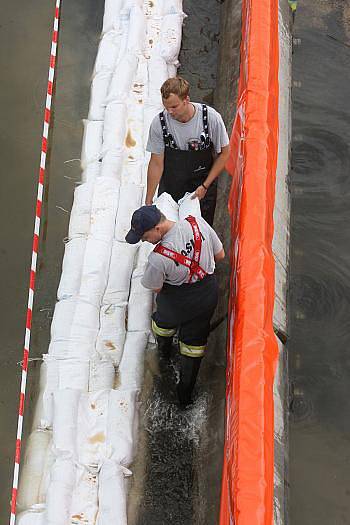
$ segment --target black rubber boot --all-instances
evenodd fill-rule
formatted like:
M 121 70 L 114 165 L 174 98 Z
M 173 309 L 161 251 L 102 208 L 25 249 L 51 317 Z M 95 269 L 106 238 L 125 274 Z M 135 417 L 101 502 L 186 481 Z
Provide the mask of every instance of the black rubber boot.
M 159 354 L 161 358 L 168 359 L 170 358 L 171 354 L 173 339 L 173 337 L 165 337 L 157 336 L 157 342 Z
M 198 357 L 193 358 L 188 356 L 180 355 L 180 380 L 177 386 L 177 390 L 180 408 L 185 408 L 192 403 L 192 392 L 195 385 L 196 380 L 199 370 L 202 358 Z

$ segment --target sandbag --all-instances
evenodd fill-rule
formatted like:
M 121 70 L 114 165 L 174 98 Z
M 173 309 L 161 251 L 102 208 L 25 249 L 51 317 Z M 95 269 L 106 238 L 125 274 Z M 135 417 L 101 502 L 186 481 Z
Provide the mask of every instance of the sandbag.
M 128 305 L 128 312 L 127 327 L 129 332 L 136 331 L 146 331 L 151 329 L 151 318 L 153 303 L 153 292 L 143 287 L 141 280 L 145 271 L 142 268 L 142 271 L 135 270 L 132 277 L 130 293 Z
M 76 440 L 78 409 L 81 392 L 78 390 L 68 388 L 63 390 L 56 390 L 53 394 L 53 442 L 54 450 L 59 454 L 63 454 L 67 457 L 71 457 L 72 459 L 76 459 Z
M 98 332 L 99 324 L 99 311 L 97 307 L 87 302 L 77 299 L 66 299 L 56 303 L 51 328 L 51 342 L 65 342 L 76 341 L 84 343 L 90 343 L 95 341 Z M 66 354 L 56 357 L 73 357 Z
M 128 244 L 125 242 L 113 241 L 110 267 L 107 285 L 103 298 L 103 305 L 121 304 L 127 301 L 130 287 L 130 280 L 133 269 L 134 260 L 137 250 L 137 246 Z
M 113 73 L 108 70 L 104 70 L 95 74 L 95 75 L 92 81 L 91 90 L 90 100 L 89 111 L 88 115 L 89 121 L 103 121 L 105 117 L 105 114 L 107 102 L 107 97 L 112 78 Z
M 37 430 L 45 430 L 50 427 L 47 426 L 47 422 L 44 418 L 43 397 L 47 382 L 47 366 L 44 360 L 40 366 L 39 381 L 39 386 L 38 393 L 35 405 L 33 418 L 32 425 L 32 431 Z
M 102 32 L 103 35 L 109 31 L 118 30 L 119 28 L 119 20 L 120 12 L 124 4 L 124 0 L 105 0 L 104 7 L 103 25 Z
M 150 104 L 161 107 L 161 111 L 163 110 L 162 101 L 160 90 L 162 85 L 168 77 L 168 71 L 167 64 L 164 58 L 157 54 L 153 54 L 150 59 L 148 64 L 149 80 L 149 93 L 148 104 Z
M 48 488 L 45 515 L 45 525 L 67 525 L 70 520 L 70 509 L 73 489 L 75 482 L 75 471 L 76 467 L 71 459 L 60 457 L 58 457 L 52 467 L 50 483 Z
M 19 513 L 16 517 L 16 525 L 45 525 L 44 519 L 44 515 L 45 505 L 39 504 L 41 505 L 34 505 L 26 511 Z
M 72 498 L 70 510 L 70 524 L 84 524 L 91 525 L 95 524 L 98 510 L 98 480 L 97 469 L 88 468 L 83 466 L 78 466 L 76 470 L 76 477 L 74 489 L 72 494 Z
M 126 335 L 126 322 L 125 318 L 126 310 L 126 303 L 120 305 L 112 304 L 102 306 L 100 312 L 100 328 L 96 343 L 96 350 L 102 359 L 109 359 L 116 368 L 119 365 L 122 355 L 123 348 Z
M 79 463 L 86 466 L 96 465 L 100 465 L 108 452 L 106 449 L 106 440 L 107 418 L 108 408 L 109 390 L 104 390 L 99 392 L 82 394 L 79 409 L 77 429 L 78 459 Z
M 101 162 L 98 160 L 87 165 L 85 169 L 83 171 L 81 176 L 83 184 L 84 183 L 88 183 L 93 182 L 97 179 L 96 178 L 100 176 Z
M 183 220 L 190 215 L 194 217 L 201 217 L 200 203 L 198 198 L 192 199 L 193 193 L 186 192 L 183 198 L 178 201 L 179 207 L 179 220 Z
M 102 178 L 102 177 L 95 181 L 91 212 L 91 227 L 90 232 L 92 237 L 109 242 L 113 239 L 116 214 L 118 206 L 120 183 L 112 178 Z
M 125 480 L 125 475 L 131 475 L 131 472 L 122 467 L 112 460 L 105 460 L 101 467 L 99 482 L 99 510 L 97 518 L 96 525 L 109 525 L 114 524 L 123 525 L 127 525 L 127 488 Z
M 101 170 L 101 178 L 112 178 L 117 181 L 120 181 L 122 173 L 124 160 L 125 160 L 125 155 L 122 147 L 121 149 L 116 149 L 110 150 L 105 152 L 103 156 Z
M 107 100 L 108 103 L 121 101 L 125 101 L 131 89 L 132 82 L 135 76 L 137 69 L 138 63 L 138 59 L 135 54 L 126 52 L 121 58 L 117 66 L 113 75 L 108 93 Z
M 134 184 L 138 186 L 144 186 L 146 181 L 145 173 L 144 168 L 144 161 L 133 161 L 128 158 L 128 162 L 124 166 L 122 172 L 121 185 L 130 184 Z
M 68 235 L 70 239 L 77 236 L 87 236 L 90 232 L 90 220 L 92 201 L 94 185 L 92 181 L 80 185 L 75 189 L 74 194 L 73 204 L 70 216 L 69 229 Z M 100 169 L 99 164 L 97 169 Z
M 146 22 L 142 7 L 136 4 L 130 9 L 130 19 L 128 36 L 127 47 L 127 51 L 130 53 L 141 54 L 144 48 L 146 36 Z
M 115 369 L 112 360 L 108 358 L 101 358 L 96 352 L 90 361 L 90 368 L 89 381 L 88 392 L 95 392 L 107 389 L 112 389 L 114 385 L 115 375 Z
M 120 151 L 124 147 L 124 143 L 126 136 L 127 105 L 122 102 L 110 102 L 106 108 L 104 129 L 103 132 L 103 156 L 108 151 Z
M 182 33 L 182 27 L 184 15 L 178 13 L 176 14 L 169 14 L 164 17 L 162 23 L 160 45 L 159 51 L 162 58 L 168 63 L 176 65 L 178 64 L 178 57 L 181 45 Z
M 19 489 L 17 501 L 17 506 L 18 510 L 24 510 L 35 504 L 42 503 L 39 499 L 39 489 L 43 474 L 45 463 L 47 450 L 52 439 L 52 432 L 48 430 L 34 430 L 29 436 L 26 442 L 25 456 L 21 468 L 21 473 L 19 483 Z
M 115 68 L 116 62 L 119 54 L 121 39 L 121 31 L 110 30 L 107 34 L 104 34 L 100 42 L 96 58 L 94 69 L 94 75 L 102 71 L 108 71 L 113 72 Z M 117 22 L 119 26 L 119 17 Z
M 142 386 L 144 368 L 144 354 L 148 340 L 149 332 L 128 332 L 124 346 L 123 356 L 119 368 L 119 390 L 138 389 Z
M 170 65 L 168 62 L 167 66 L 168 72 L 168 78 L 173 78 L 177 76 L 178 64 L 174 64 L 170 63 Z
M 108 277 L 109 266 L 112 246 L 111 243 L 95 238 L 89 237 L 87 241 L 81 277 L 81 283 L 79 291 L 79 299 L 85 301 L 98 307 L 100 307 L 103 295 L 106 288 Z
M 132 104 L 128 104 L 128 112 L 127 129 L 125 141 L 124 145 L 126 150 L 126 155 L 128 162 L 142 161 L 144 157 L 143 130 L 143 104 L 132 108 Z
M 87 243 L 87 239 L 83 237 L 75 237 L 65 244 L 65 251 L 62 266 L 62 271 L 57 293 L 57 297 L 60 301 L 64 299 L 75 298 L 78 296 L 81 284 L 82 274 L 83 267 Z M 90 224 L 90 215 L 89 217 L 89 226 Z
M 138 390 L 128 389 L 130 390 L 123 390 L 119 389 L 110 391 L 109 398 L 107 424 L 107 428 L 106 445 L 111 454 L 112 459 L 124 466 L 129 466 L 133 460 L 134 456 L 135 446 L 134 439 L 136 434 L 137 424 L 137 406 Z
M 169 220 L 176 222 L 179 220 L 179 207 L 170 194 L 164 192 L 153 202 L 165 216 Z
M 142 186 L 138 186 L 134 184 L 122 184 L 120 187 L 120 197 L 115 230 L 115 238 L 119 241 L 125 241 L 125 237 L 130 229 L 131 223 L 131 218 L 134 211 L 141 206 L 144 189 Z
M 81 157 L 81 166 L 83 170 L 85 169 L 88 164 L 99 160 L 101 156 L 102 143 L 103 129 L 103 121 L 89 120 L 83 119 L 84 126 L 84 130 L 82 146 Z

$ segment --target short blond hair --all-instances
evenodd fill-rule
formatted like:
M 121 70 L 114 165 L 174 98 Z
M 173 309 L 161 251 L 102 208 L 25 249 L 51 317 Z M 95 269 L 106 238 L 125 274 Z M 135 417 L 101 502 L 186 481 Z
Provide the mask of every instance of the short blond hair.
M 170 78 L 165 81 L 161 87 L 161 94 L 163 99 L 168 99 L 171 94 L 177 95 L 183 101 L 188 95 L 189 97 L 190 86 L 187 80 L 179 76 L 177 77 Z

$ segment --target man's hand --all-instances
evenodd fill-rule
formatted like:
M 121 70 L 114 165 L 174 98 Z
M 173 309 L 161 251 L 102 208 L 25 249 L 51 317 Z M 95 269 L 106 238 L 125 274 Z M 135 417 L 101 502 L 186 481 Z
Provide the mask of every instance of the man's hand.
M 204 198 L 206 194 L 207 190 L 203 187 L 205 186 L 200 185 L 195 191 L 191 197 L 191 199 L 193 199 L 197 198 L 200 200 Z

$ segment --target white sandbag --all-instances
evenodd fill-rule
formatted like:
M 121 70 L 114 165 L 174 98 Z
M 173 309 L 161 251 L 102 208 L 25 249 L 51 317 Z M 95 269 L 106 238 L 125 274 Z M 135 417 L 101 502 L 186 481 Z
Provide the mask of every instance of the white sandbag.
M 162 8 L 162 13 L 164 16 L 170 14 L 178 13 L 182 13 L 183 0 L 160 0 L 163 5 Z
M 81 184 L 74 190 L 74 197 L 73 204 L 70 216 L 69 229 L 68 237 L 70 238 L 83 235 L 88 235 L 90 232 L 90 218 L 94 184 L 92 181 Z M 98 162 L 98 164 L 98 170 L 100 167 Z M 87 172 L 85 171 L 85 175 L 87 176 Z M 94 167 L 95 163 L 93 163 Z
M 107 389 L 112 389 L 114 384 L 115 376 L 115 370 L 112 360 L 107 358 L 103 359 L 96 353 L 91 359 L 90 363 L 89 385 L 88 390 L 90 392 L 95 392 Z
M 134 161 L 129 158 L 127 163 L 124 166 L 122 172 L 121 184 L 124 185 L 129 183 L 134 184 L 138 186 L 145 186 L 146 180 L 144 170 L 144 161 Z
M 112 72 L 107 70 L 103 70 L 95 75 L 92 81 L 91 90 L 89 110 L 88 117 L 90 121 L 103 121 L 105 117 L 105 113 L 107 102 L 107 98 L 108 92 L 111 82 L 112 76 Z
M 176 222 L 179 220 L 179 207 L 170 194 L 164 192 L 153 202 L 165 216 L 169 220 Z
M 95 524 L 98 510 L 98 479 L 97 470 L 87 468 L 82 466 L 77 466 L 75 486 L 72 495 L 72 500 L 70 510 L 70 519 L 69 523 L 74 524 L 85 524 L 89 525 Z
M 142 7 L 135 4 L 130 11 L 130 16 L 129 31 L 127 45 L 127 51 L 132 52 L 136 54 L 142 53 L 144 46 L 146 35 L 146 22 Z
M 168 62 L 167 66 L 168 72 L 168 78 L 173 78 L 177 76 L 178 64 L 169 64 Z
M 83 171 L 81 177 L 83 183 L 89 183 L 93 182 L 97 179 L 96 178 L 100 176 L 101 165 L 101 161 L 96 161 L 87 165 L 85 169 Z
M 59 342 L 78 341 L 84 343 L 90 343 L 95 340 L 98 332 L 99 324 L 99 311 L 97 307 L 84 301 L 76 299 L 66 299 L 56 303 L 54 314 L 51 326 L 51 342 Z
M 134 107 L 138 107 L 143 104 L 146 100 L 148 96 L 148 61 L 142 54 L 138 58 L 138 64 L 136 74 L 133 80 L 131 90 L 131 99 Z
M 182 27 L 184 15 L 182 14 L 169 14 L 164 17 L 162 23 L 161 35 L 160 44 L 160 55 L 166 62 L 174 65 L 178 64 L 178 57 L 181 45 L 182 33 Z
M 104 34 L 100 42 L 96 58 L 94 69 L 94 75 L 102 71 L 109 71 L 113 72 L 115 68 L 116 62 L 119 54 L 121 39 L 121 31 L 110 31 L 106 34 Z M 119 26 L 119 16 L 117 22 Z
M 45 515 L 45 525 L 66 525 L 69 523 L 72 494 L 75 481 L 75 470 L 76 468 L 72 460 L 61 457 L 58 457 L 52 467 L 50 483 L 48 488 Z
M 83 265 L 87 243 L 87 239 L 83 237 L 75 237 L 65 244 L 65 251 L 62 266 L 62 271 L 59 285 L 57 293 L 57 298 L 60 300 L 76 297 L 79 293 L 81 282 Z M 89 224 L 90 222 L 90 216 L 89 218 Z
M 34 505 L 30 508 L 23 512 L 19 513 L 16 517 L 16 525 L 45 525 L 44 516 L 45 505 L 39 504 L 41 505 Z
M 126 335 L 126 321 L 125 317 L 126 311 L 126 303 L 121 305 L 111 304 L 102 306 L 100 312 L 100 328 L 96 343 L 96 350 L 101 358 L 108 359 L 112 362 L 115 367 L 119 365 L 121 358 Z
M 134 108 L 129 110 L 129 117 L 127 121 L 127 129 L 125 141 L 126 157 L 127 155 L 128 162 L 142 161 L 144 157 L 143 130 L 143 106 L 140 106 L 139 111 Z
M 102 143 L 103 129 L 103 121 L 89 120 L 83 119 L 84 126 L 84 130 L 82 147 L 81 156 L 81 166 L 83 170 L 85 169 L 88 164 L 93 162 L 99 160 L 101 156 Z
M 149 96 L 148 103 L 154 105 L 159 105 L 163 110 L 162 104 L 162 100 L 161 96 L 160 89 L 162 85 L 168 77 L 168 71 L 167 64 L 164 58 L 157 54 L 153 54 L 150 59 L 148 64 L 149 78 Z
M 131 219 L 133 212 L 141 206 L 142 202 L 144 189 L 142 186 L 138 186 L 134 184 L 122 184 L 120 187 L 120 197 L 115 230 L 115 238 L 120 241 L 125 241 L 125 237 L 131 226 Z
M 127 327 L 129 332 L 136 331 L 146 331 L 151 329 L 151 318 L 153 303 L 153 292 L 143 287 L 141 281 L 144 271 L 138 272 L 135 270 L 133 274 L 128 305 L 128 312 Z
M 98 307 L 101 305 L 102 299 L 107 283 L 111 251 L 111 243 L 106 241 L 91 237 L 89 237 L 87 241 L 83 266 L 81 276 L 81 282 L 79 294 L 80 299 Z M 112 228 L 109 229 L 113 232 Z
M 39 501 L 44 502 L 46 501 L 48 487 L 50 482 L 50 475 L 52 467 L 56 459 L 56 457 L 53 451 L 53 445 L 51 440 L 46 452 L 45 462 L 43 470 L 43 473 L 39 489 Z
M 105 460 L 101 467 L 99 479 L 99 510 L 97 518 L 96 525 L 109 525 L 114 524 L 123 525 L 127 525 L 127 488 L 125 476 L 131 474 L 131 472 L 117 464 L 112 460 Z
M 104 129 L 103 132 L 103 157 L 107 151 L 119 151 L 123 148 L 126 135 L 127 104 L 120 102 L 110 102 L 106 108 Z
M 149 254 L 153 251 L 154 247 L 154 245 L 148 242 L 143 242 L 140 247 L 137 253 L 137 255 L 135 267 L 135 276 L 137 272 L 137 274 L 141 274 L 144 272 L 144 268 L 148 261 Z
M 134 441 L 135 435 L 135 431 L 137 423 L 137 416 L 136 414 L 138 409 L 136 401 L 138 396 L 138 390 L 131 389 L 127 390 L 110 390 L 109 399 L 107 425 L 107 437 L 106 439 L 107 449 L 111 451 L 111 458 L 122 465 L 128 467 L 134 459 L 135 445 Z
M 54 450 L 59 454 L 63 454 L 67 457 L 76 458 L 76 439 L 77 425 L 78 409 L 81 392 L 78 390 L 68 388 L 63 390 L 58 390 L 53 393 L 53 405 L 54 409 L 53 426 L 53 442 Z
M 122 147 L 118 150 L 110 150 L 105 153 L 102 160 L 101 173 L 101 178 L 107 178 L 109 177 L 115 180 L 120 181 L 125 157 Z
M 119 368 L 119 377 L 120 385 L 118 390 L 139 389 L 142 385 L 144 369 L 144 354 L 148 340 L 149 332 L 128 332 L 124 346 L 123 356 Z
M 35 504 L 42 503 L 39 499 L 39 490 L 41 481 L 43 474 L 46 457 L 46 453 L 52 437 L 52 432 L 48 430 L 36 430 L 30 434 L 26 442 L 26 446 L 24 460 L 21 466 L 21 471 L 18 496 L 17 501 L 17 506 L 18 510 L 24 510 Z
M 132 53 L 127 52 L 121 58 L 117 65 L 117 66 L 113 75 L 108 93 L 107 102 L 109 103 L 113 101 L 124 101 L 128 95 L 130 91 L 132 83 L 136 73 L 138 64 L 138 59 L 136 55 Z
M 79 407 L 77 430 L 78 456 L 78 462 L 85 466 L 98 465 L 101 463 L 108 453 L 106 449 L 106 440 L 107 418 L 108 408 L 109 390 L 98 391 L 100 392 L 82 394 L 81 401 Z
M 179 207 L 179 219 L 182 220 L 190 215 L 194 217 L 201 217 L 200 203 L 198 198 L 192 199 L 193 193 L 186 192 L 183 198 L 178 201 Z
M 124 4 L 124 0 L 105 0 L 104 7 L 103 25 L 102 32 L 104 34 L 110 31 L 119 29 L 119 20 L 120 12 Z
M 129 293 L 131 276 L 133 269 L 134 260 L 137 250 L 137 246 L 128 244 L 125 242 L 114 241 L 112 248 L 112 252 L 107 286 L 103 298 L 103 304 L 107 305 L 123 303 L 127 301 Z
M 146 8 L 147 32 L 147 37 L 145 43 L 145 48 L 144 55 L 147 60 L 155 53 L 157 53 L 157 49 L 159 46 L 161 29 L 162 19 L 164 17 L 154 14 L 148 15 L 147 10 L 147 6 Z
M 103 178 L 101 177 L 95 182 L 91 213 L 91 230 L 90 228 L 91 237 L 109 242 L 113 239 L 116 216 L 119 198 L 119 190 L 120 186 L 119 182 L 111 178 Z

